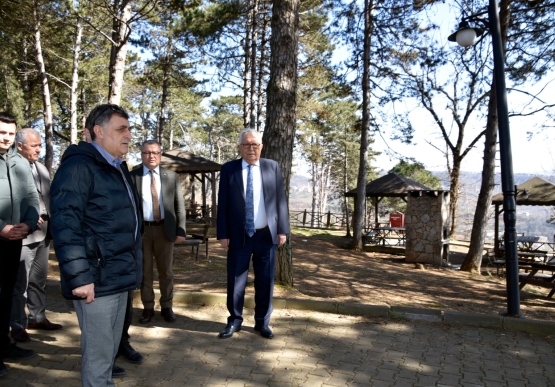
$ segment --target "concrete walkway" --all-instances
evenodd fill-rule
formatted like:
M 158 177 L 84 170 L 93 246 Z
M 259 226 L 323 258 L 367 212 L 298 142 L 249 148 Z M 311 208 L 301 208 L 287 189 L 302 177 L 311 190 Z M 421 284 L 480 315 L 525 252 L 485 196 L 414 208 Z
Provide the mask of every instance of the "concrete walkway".
M 131 334 L 131 344 L 147 358 L 142 365 L 134 365 L 118 359 L 117 363 L 129 372 L 125 378 L 115 380 L 118 386 L 399 386 L 555 386 L 555 336 L 547 337 L 523 332 L 475 327 L 457 323 L 409 320 L 396 313 L 389 317 L 358 317 L 299 309 L 275 309 L 271 323 L 276 337 L 269 341 L 253 331 L 253 310 L 246 309 L 244 329 L 229 340 L 217 339 L 217 333 L 224 328 L 227 312 L 223 304 L 202 306 L 193 304 L 178 303 L 174 309 L 178 317 L 176 323 L 166 323 L 158 312 L 150 325 L 137 324 L 141 308 L 137 302 Z M 80 386 L 80 364 L 79 331 L 72 305 L 50 291 L 47 316 L 53 321 L 64 325 L 64 329 L 56 332 L 29 331 L 33 340 L 20 346 L 37 350 L 38 356 L 20 363 L 7 362 L 8 375 L 0 379 L 0 386 Z

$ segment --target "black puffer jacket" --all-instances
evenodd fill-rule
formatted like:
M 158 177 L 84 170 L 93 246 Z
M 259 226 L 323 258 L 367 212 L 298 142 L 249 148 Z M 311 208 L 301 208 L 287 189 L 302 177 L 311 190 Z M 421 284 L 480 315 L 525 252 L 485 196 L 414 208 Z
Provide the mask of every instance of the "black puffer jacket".
M 114 166 L 110 165 L 98 151 L 90 144 L 82 142 L 77 145 L 71 145 L 64 153 L 61 164 L 52 182 L 50 203 L 51 209 L 51 226 L 56 255 L 59 263 L 63 296 L 68 299 L 80 299 L 72 295 L 72 290 L 94 282 L 96 298 L 138 288 L 142 278 L 142 219 L 141 202 L 124 163 L 122 168 L 133 193 L 137 209 L 138 231 L 136 236 L 136 222 L 135 211 L 122 175 Z

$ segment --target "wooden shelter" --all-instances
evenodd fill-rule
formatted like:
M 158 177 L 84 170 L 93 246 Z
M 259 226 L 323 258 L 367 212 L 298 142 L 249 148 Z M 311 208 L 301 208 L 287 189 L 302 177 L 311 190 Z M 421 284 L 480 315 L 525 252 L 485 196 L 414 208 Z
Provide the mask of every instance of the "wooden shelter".
M 370 182 L 366 186 L 366 197 L 371 197 L 373 201 L 375 211 L 375 222 L 378 227 L 378 205 L 381 200 L 386 197 L 398 197 L 405 201 L 410 191 L 435 191 L 435 190 L 413 180 L 394 173 L 390 173 Z M 353 189 L 345 193 L 345 197 L 357 197 L 357 190 Z
M 222 165 L 192 153 L 177 149 L 162 153 L 160 165 L 179 174 L 189 174 L 192 182 L 196 179 L 201 182 L 202 188 L 202 207 L 203 216 L 210 216 L 215 217 L 217 208 L 216 191 L 216 173 L 221 170 Z M 210 213 L 207 213 L 207 182 L 209 182 L 212 188 L 211 199 Z M 195 204 L 195 190 L 192 188 L 191 198 L 191 202 Z
M 516 186 L 516 202 L 517 206 L 555 206 L 555 184 L 549 182 L 539 177 L 533 177 L 533 178 L 521 184 Z M 492 204 L 495 205 L 495 240 L 494 244 L 495 254 L 496 258 L 500 256 L 499 245 L 499 217 L 503 210 L 502 208 L 504 196 L 502 192 L 493 196 L 492 200 Z

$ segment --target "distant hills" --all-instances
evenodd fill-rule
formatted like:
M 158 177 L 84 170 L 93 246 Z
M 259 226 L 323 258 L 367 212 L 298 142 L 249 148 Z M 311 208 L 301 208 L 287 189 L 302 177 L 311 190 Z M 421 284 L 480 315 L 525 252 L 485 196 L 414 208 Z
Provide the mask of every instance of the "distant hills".
M 457 230 L 458 237 L 469 240 L 478 195 L 481 183 L 481 172 L 461 172 L 461 196 L 459 200 Z M 551 225 L 546 222 L 553 210 L 551 207 L 533 206 L 518 206 L 517 211 L 517 232 L 522 232 L 526 235 L 539 235 L 546 236 L 553 242 L 555 231 L 555 226 Z M 294 174 L 291 180 L 290 206 L 292 210 L 310 210 L 312 199 L 312 187 L 309 176 Z M 515 186 L 537 176 L 549 181 L 555 182 L 554 176 L 530 174 L 514 174 Z M 441 179 L 444 189 L 449 189 L 449 175 L 445 172 L 432 171 L 433 174 Z M 490 212 L 491 218 L 488 233 L 488 239 L 493 237 L 494 229 L 494 207 L 490 206 Z M 330 212 L 338 211 L 340 201 L 336 199 L 329 202 Z M 497 174 L 495 184 L 495 193 L 501 192 L 501 177 Z

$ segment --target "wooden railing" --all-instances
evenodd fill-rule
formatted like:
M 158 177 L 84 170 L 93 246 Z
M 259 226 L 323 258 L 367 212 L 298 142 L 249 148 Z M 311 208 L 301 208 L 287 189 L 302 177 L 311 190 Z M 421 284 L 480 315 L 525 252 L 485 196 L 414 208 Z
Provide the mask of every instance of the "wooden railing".
M 322 213 L 305 210 L 301 211 L 290 211 L 290 222 L 291 226 L 324 229 L 344 229 L 347 225 L 346 215 L 343 213 L 334 213 L 330 211 Z

